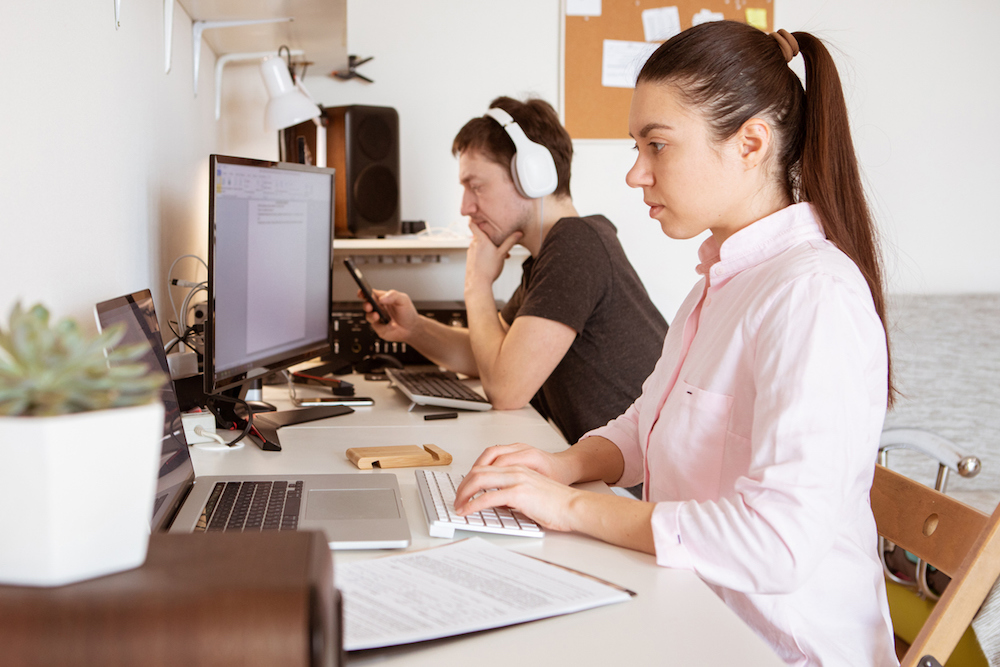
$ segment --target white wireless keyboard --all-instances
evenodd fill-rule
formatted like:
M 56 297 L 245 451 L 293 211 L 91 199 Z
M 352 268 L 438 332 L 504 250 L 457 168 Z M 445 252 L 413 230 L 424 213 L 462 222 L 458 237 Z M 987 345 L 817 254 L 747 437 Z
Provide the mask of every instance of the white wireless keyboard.
M 464 476 L 441 471 L 420 469 L 415 471 L 419 493 L 427 521 L 430 537 L 452 538 L 456 530 L 462 530 L 529 537 L 544 537 L 544 531 L 532 520 L 520 513 L 504 507 L 487 510 L 464 517 L 454 513 L 455 490 Z

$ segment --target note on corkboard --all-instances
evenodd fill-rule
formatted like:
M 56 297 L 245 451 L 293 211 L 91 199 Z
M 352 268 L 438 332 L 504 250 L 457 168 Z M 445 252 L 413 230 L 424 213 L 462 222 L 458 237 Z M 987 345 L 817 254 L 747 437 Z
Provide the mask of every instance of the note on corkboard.
M 773 30 L 773 0 L 675 0 L 586 0 L 565 0 L 564 83 L 564 103 L 565 127 L 574 139 L 628 139 L 627 121 L 632 92 L 632 87 L 623 87 L 624 65 L 657 45 L 673 32 L 690 28 L 697 14 L 701 20 L 710 16 L 749 23 L 769 32 Z

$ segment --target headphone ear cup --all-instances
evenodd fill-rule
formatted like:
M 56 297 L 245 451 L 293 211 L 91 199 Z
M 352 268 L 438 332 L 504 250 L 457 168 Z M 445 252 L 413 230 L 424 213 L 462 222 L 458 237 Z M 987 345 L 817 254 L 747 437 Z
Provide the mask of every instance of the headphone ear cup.
M 533 199 L 543 197 L 553 193 L 558 185 L 558 177 L 554 162 L 550 152 L 543 146 L 534 142 L 526 141 L 517 146 L 517 151 L 512 159 L 512 177 L 519 193 L 527 198 Z
M 510 165 L 511 177 L 516 190 L 520 196 L 530 199 L 533 198 L 527 194 L 521 184 L 518 169 L 518 154 L 516 153 L 512 156 Z
M 485 114 L 500 124 L 514 143 L 515 153 L 511 161 L 511 175 L 516 189 L 520 195 L 530 199 L 540 198 L 553 193 L 558 186 L 558 175 L 551 152 L 544 146 L 528 139 L 523 130 L 505 110 L 492 106 Z

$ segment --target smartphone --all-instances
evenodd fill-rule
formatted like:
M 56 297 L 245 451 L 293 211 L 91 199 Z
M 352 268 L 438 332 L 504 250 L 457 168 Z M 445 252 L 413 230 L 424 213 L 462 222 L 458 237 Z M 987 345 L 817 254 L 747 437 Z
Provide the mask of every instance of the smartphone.
M 349 257 L 342 260 L 347 269 L 360 288 L 365 298 L 372 306 L 378 315 L 381 322 L 387 325 L 391 320 L 390 316 L 377 300 L 374 295 L 371 287 L 360 271 Z
M 333 396 L 328 397 L 302 398 L 293 399 L 293 403 L 298 407 L 325 406 L 347 406 L 351 407 L 366 406 L 372 406 L 374 402 L 373 398 L 367 397 L 351 396 L 347 397 Z

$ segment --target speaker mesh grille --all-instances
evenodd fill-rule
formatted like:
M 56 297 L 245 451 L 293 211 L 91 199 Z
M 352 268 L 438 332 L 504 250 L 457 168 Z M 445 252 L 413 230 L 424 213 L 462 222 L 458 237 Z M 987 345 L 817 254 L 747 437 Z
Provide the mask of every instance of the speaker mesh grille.
M 394 145 L 394 138 L 393 133 L 388 124 L 380 116 L 369 116 L 362 121 L 357 130 L 357 136 L 358 144 L 363 153 L 370 159 L 377 161 L 385 159 Z
M 353 202 L 360 214 L 369 221 L 379 223 L 388 220 L 396 212 L 398 197 L 398 186 L 395 175 L 391 169 L 381 165 L 371 165 L 362 171 L 354 183 Z

